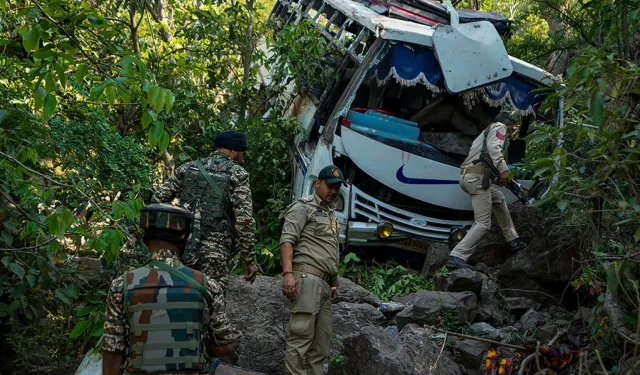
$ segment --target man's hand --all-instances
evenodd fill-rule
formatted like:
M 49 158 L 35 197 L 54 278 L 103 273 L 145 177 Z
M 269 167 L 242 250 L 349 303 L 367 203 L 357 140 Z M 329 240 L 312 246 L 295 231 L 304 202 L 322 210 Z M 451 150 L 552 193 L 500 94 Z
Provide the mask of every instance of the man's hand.
M 297 286 L 295 278 L 293 274 L 291 273 L 286 273 L 283 279 L 283 294 L 291 301 L 295 300 L 297 292 Z
M 509 180 L 509 176 L 510 172 L 509 170 L 506 170 L 501 173 L 500 172 L 499 181 L 499 186 L 505 186 L 508 184 Z
M 248 282 L 252 283 L 255 281 L 257 274 L 257 269 L 255 265 L 251 263 L 245 263 L 245 273 L 244 280 Z
M 331 300 L 334 300 L 338 295 L 337 287 L 331 287 Z

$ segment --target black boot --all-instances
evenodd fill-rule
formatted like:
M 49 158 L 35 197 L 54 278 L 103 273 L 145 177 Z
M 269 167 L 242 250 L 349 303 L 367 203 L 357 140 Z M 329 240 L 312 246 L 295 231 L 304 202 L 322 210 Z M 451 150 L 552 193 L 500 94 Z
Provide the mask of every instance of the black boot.
M 509 250 L 513 252 L 516 252 L 524 249 L 529 245 L 519 238 L 516 239 L 508 242 Z
M 446 266 L 454 268 L 464 268 L 476 271 L 480 270 L 476 267 L 472 266 L 467 263 L 462 259 L 454 256 L 449 256 L 449 259 L 446 265 Z

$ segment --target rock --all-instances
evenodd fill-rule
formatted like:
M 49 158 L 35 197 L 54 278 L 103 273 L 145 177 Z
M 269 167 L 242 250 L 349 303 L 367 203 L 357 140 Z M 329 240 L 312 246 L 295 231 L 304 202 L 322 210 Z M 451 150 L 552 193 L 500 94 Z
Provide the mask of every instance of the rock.
M 576 312 L 573 319 L 574 321 L 579 320 L 585 321 L 591 324 L 593 320 L 592 311 L 591 309 L 584 307 L 580 307 Z
M 401 297 L 395 297 L 394 301 L 410 305 L 395 316 L 399 331 L 408 323 L 428 324 L 432 325 L 437 324 L 443 319 L 453 314 L 459 324 L 474 322 L 477 312 L 477 299 L 476 295 L 470 292 L 456 293 L 425 291 L 421 291 Z
M 365 327 L 370 326 L 380 326 L 386 322 L 384 315 L 373 306 L 364 303 L 356 304 L 344 302 L 332 305 L 332 325 L 333 335 L 340 339 L 355 335 Z
M 500 339 L 501 342 L 510 343 L 514 343 L 514 339 L 519 330 L 516 327 L 512 326 L 508 326 L 498 330 L 500 335 L 501 341 Z
M 359 303 L 357 304 L 364 303 L 369 304 L 375 307 L 379 307 L 381 305 L 381 301 L 377 296 L 350 280 L 345 278 L 339 278 L 338 285 L 338 296 L 333 302 L 334 304 L 342 302 Z
M 390 334 L 395 337 L 397 337 L 399 334 L 397 326 L 393 325 L 395 326 L 388 326 L 383 329 Z
M 475 137 L 457 132 L 421 132 L 419 138 L 421 142 L 427 143 L 445 152 L 467 156 Z
M 488 277 L 479 272 L 468 269 L 458 269 L 453 271 L 452 271 L 445 275 L 441 275 L 436 278 L 436 291 L 447 292 L 463 292 L 468 291 L 474 293 L 479 297 L 481 293 L 484 279 L 488 279 Z
M 544 318 L 542 314 L 533 309 L 530 309 L 521 317 L 520 322 L 522 330 L 534 330 L 541 326 L 545 323 Z
M 372 374 L 385 375 L 417 375 L 418 373 L 414 366 L 411 358 L 398 337 L 394 337 L 382 328 L 370 326 L 364 328 L 355 335 L 349 337 L 344 340 L 344 363 L 331 362 L 329 368 L 329 375 L 349 374 L 358 375 Z
M 436 363 L 441 347 L 430 341 L 428 332 L 423 328 L 415 324 L 408 324 L 402 330 L 399 337 L 402 342 L 402 344 L 409 354 L 417 371 L 417 374 L 429 374 L 430 366 Z M 452 360 L 447 356 L 445 350 L 438 361 L 435 369 L 433 369 L 432 374 L 445 375 L 462 375 L 460 367 Z
M 540 304 L 533 301 L 527 298 L 523 297 L 509 297 L 504 299 L 507 306 L 508 310 L 514 317 L 519 318 L 530 309 L 540 309 Z
M 282 282 L 282 277 L 274 277 L 258 276 L 253 284 L 248 283 L 240 277 L 231 277 L 226 293 L 227 303 L 227 313 L 233 325 L 242 332 L 243 336 L 239 339 L 235 346 L 237 357 L 236 365 L 240 367 L 270 374 L 284 374 L 284 366 L 285 348 L 288 332 L 289 302 L 282 294 L 281 288 Z
M 558 326 L 563 327 L 569 326 L 571 323 L 571 322 L 567 320 L 562 320 L 556 320 L 555 322 Z
M 406 306 L 406 305 L 400 303 L 394 302 L 383 302 L 378 308 L 379 311 L 388 316 L 392 316 L 403 310 Z
M 424 275 L 428 275 L 432 274 L 436 271 L 443 267 L 448 260 L 449 255 L 450 251 L 447 245 L 442 243 L 433 243 L 429 248 L 427 252 L 421 273 Z
M 476 318 L 477 321 L 484 322 L 488 323 L 497 327 L 501 327 L 507 324 L 513 323 L 511 318 L 506 314 L 502 311 L 499 305 L 495 304 L 489 305 L 482 305 L 478 310 Z
M 480 342 L 473 340 L 464 340 L 456 343 L 456 349 L 460 354 L 460 361 L 462 365 L 472 370 L 477 371 L 481 364 L 486 353 L 489 348 L 489 344 Z
M 485 337 L 494 340 L 499 340 L 501 336 L 499 331 L 493 327 L 489 324 L 484 322 L 476 323 L 470 325 L 469 329 L 471 335 Z
M 553 339 L 557 333 L 558 331 L 558 326 L 553 324 L 546 324 L 538 329 L 538 339 L 540 343 L 544 345 L 549 343 L 549 341 Z

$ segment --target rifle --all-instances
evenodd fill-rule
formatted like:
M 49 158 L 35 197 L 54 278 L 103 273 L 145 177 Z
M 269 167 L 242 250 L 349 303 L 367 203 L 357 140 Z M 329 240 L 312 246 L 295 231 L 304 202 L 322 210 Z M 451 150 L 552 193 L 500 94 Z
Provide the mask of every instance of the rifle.
M 475 165 L 479 163 L 483 163 L 485 167 L 485 172 L 483 176 L 482 183 L 482 189 L 487 189 L 490 185 L 492 180 L 499 179 L 500 173 L 496 167 L 494 166 L 493 161 L 490 156 L 487 152 L 481 152 L 479 158 L 471 162 Z M 527 203 L 527 198 L 526 194 L 524 190 L 518 182 L 514 180 L 510 180 L 507 184 L 506 187 L 517 197 L 519 201 L 526 205 Z

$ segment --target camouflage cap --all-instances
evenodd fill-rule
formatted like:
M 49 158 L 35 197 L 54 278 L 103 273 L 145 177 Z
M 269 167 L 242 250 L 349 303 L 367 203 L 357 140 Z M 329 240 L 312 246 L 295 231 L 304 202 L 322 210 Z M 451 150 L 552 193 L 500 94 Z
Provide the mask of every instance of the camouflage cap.
M 334 165 L 330 165 L 325 167 L 320 171 L 318 175 L 318 179 L 324 180 L 330 184 L 345 182 L 342 171 Z
M 145 230 L 152 229 L 160 229 L 169 230 L 181 233 L 189 233 L 191 230 L 191 226 L 193 219 L 193 214 L 188 210 L 175 206 L 167 204 L 151 204 L 142 208 L 140 214 L 140 227 Z

